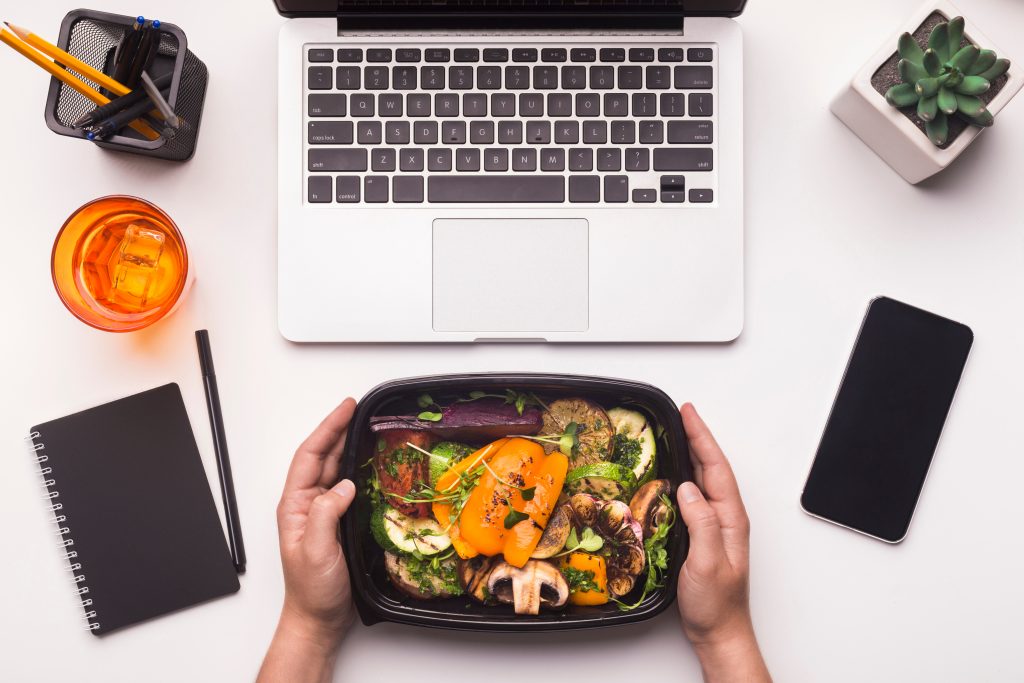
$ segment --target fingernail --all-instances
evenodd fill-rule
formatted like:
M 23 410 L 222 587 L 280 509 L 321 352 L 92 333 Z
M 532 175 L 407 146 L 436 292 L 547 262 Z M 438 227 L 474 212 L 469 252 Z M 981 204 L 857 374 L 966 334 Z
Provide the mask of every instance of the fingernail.
M 680 487 L 680 491 L 685 503 L 690 503 L 699 501 L 702 497 L 696 485 L 692 482 L 684 482 Z
M 347 498 L 353 496 L 355 492 L 355 488 L 354 483 L 350 480 L 344 479 L 332 488 L 332 491 L 343 498 Z

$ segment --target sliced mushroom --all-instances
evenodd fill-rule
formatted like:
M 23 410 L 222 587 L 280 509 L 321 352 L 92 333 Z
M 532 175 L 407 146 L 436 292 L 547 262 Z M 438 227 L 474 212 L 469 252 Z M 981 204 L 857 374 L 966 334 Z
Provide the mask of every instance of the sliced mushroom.
M 560 570 L 550 563 L 540 560 L 530 560 L 520 569 L 502 561 L 490 572 L 487 586 L 490 593 L 501 602 L 513 604 L 516 614 L 538 614 L 542 606 L 554 608 L 561 607 L 566 604 L 569 594 L 569 587 Z
M 646 555 L 643 544 L 643 531 L 640 523 L 635 520 L 628 505 L 621 501 L 603 501 L 586 494 L 575 494 L 570 500 L 574 523 L 580 533 L 586 526 L 594 530 L 605 542 L 601 552 L 607 555 L 609 592 L 617 597 L 627 594 L 632 589 L 636 579 L 646 566 Z
M 488 579 L 492 570 L 499 561 L 497 558 L 477 556 L 467 560 L 460 560 L 458 564 L 458 574 L 460 583 L 467 594 L 481 602 L 488 602 L 490 597 L 488 590 Z
M 570 499 L 570 503 L 576 525 L 585 527 L 592 526 L 596 523 L 598 514 L 600 507 L 600 501 L 590 494 L 582 493 L 574 494 Z
M 666 521 L 671 513 L 671 509 L 660 499 L 664 495 L 668 495 L 671 489 L 670 481 L 663 479 L 650 481 L 642 486 L 633 496 L 629 505 L 632 515 L 641 525 L 643 538 L 649 538 L 660 525 Z
M 572 527 L 570 509 L 568 505 L 560 505 L 553 512 L 531 557 L 537 559 L 544 559 L 549 558 L 556 554 L 564 547 Z
M 385 552 L 385 566 L 389 579 L 398 590 L 413 598 L 425 600 L 451 597 L 455 594 L 436 576 L 423 575 L 418 577 L 414 577 L 408 564 L 408 560 L 394 553 Z
M 563 434 L 570 424 L 576 424 L 578 444 L 571 457 L 573 467 L 604 461 L 610 458 L 614 431 L 607 413 L 597 404 L 582 398 L 569 398 L 552 401 L 543 415 L 543 433 L 549 435 Z M 545 450 L 549 453 L 558 448 L 557 444 L 545 444 Z

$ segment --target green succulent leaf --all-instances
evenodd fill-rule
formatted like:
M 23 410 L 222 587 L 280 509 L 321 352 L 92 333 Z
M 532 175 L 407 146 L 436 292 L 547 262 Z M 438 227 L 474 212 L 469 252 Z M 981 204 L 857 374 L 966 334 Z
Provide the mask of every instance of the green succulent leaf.
M 975 62 L 967 72 L 967 75 L 980 75 L 990 68 L 995 62 L 997 57 L 995 52 L 991 50 L 981 50 Z
M 991 85 L 989 81 L 980 76 L 969 76 L 964 78 L 962 82 L 957 85 L 955 89 L 956 92 L 965 95 L 979 95 L 989 90 Z
M 948 61 L 950 57 L 949 32 L 949 25 L 945 21 L 936 25 L 929 36 L 928 43 L 929 48 L 934 51 L 942 62 Z
M 907 107 L 916 105 L 920 99 L 916 92 L 914 85 L 908 83 L 904 83 L 892 87 L 887 91 L 885 98 L 890 105 L 896 107 Z
M 899 37 L 898 46 L 898 53 L 901 58 L 920 65 L 922 64 L 924 56 L 924 52 L 910 33 L 904 33 Z
M 904 83 L 914 84 L 918 81 L 929 77 L 923 66 L 906 59 L 901 59 L 898 63 L 898 67 L 900 75 Z
M 918 81 L 915 86 L 915 90 L 919 97 L 924 98 L 934 97 L 937 93 L 941 85 L 940 80 L 936 78 L 929 77 Z
M 948 62 L 948 66 L 953 69 L 956 69 L 962 72 L 967 72 L 978 58 L 980 51 L 975 45 L 967 45 L 955 53 Z
M 978 115 L 974 117 L 966 117 L 973 124 L 982 127 L 990 127 L 994 122 L 993 114 L 986 108 Z
M 965 25 L 965 19 L 961 16 L 957 16 L 949 21 L 948 30 L 948 41 L 951 53 L 956 53 L 960 46 L 963 40 Z
M 961 94 L 954 94 L 958 111 L 964 115 L 972 119 L 979 116 L 984 112 L 987 111 L 984 102 L 979 98 L 974 96 Z
M 936 118 L 938 112 L 937 97 L 934 96 L 930 97 L 922 97 L 918 103 L 917 113 L 920 118 L 927 122 L 931 121 Z
M 962 81 L 964 77 L 963 73 L 957 69 L 953 69 L 940 78 L 944 78 L 943 86 L 949 88 L 955 89 Z
M 1009 60 L 1004 58 L 998 58 L 990 68 L 978 75 L 988 81 L 991 82 L 995 80 L 1007 72 L 1010 66 Z
M 936 99 L 937 107 L 946 114 L 952 114 L 956 113 L 958 107 L 956 94 L 943 86 L 938 92 Z
M 928 49 L 924 54 L 922 61 L 923 66 L 930 76 L 937 77 L 942 73 L 942 61 L 934 49 Z
M 934 119 L 926 122 L 926 133 L 934 145 L 939 146 L 943 145 L 947 141 L 949 132 L 948 120 L 945 114 L 939 113 Z

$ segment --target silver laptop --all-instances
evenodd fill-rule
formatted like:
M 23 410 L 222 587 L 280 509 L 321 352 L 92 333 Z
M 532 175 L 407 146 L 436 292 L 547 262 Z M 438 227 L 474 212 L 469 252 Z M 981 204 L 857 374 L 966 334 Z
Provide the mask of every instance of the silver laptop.
M 454 342 L 477 341 L 637 342 L 727 341 L 739 336 L 743 322 L 742 36 L 736 21 L 744 0 L 311 0 L 276 0 L 280 12 L 289 17 L 279 37 L 279 327 L 286 339 L 311 342 Z

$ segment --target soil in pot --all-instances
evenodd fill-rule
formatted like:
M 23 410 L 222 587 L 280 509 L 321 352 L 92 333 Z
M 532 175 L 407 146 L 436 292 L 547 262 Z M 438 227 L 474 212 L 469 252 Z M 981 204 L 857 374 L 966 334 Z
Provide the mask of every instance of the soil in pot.
M 903 82 L 898 69 L 899 55 L 895 50 L 887 61 L 882 64 L 872 77 L 871 83 L 875 90 L 883 97 L 891 87 Z M 927 49 L 928 38 L 933 28 L 938 24 L 950 19 L 936 10 L 913 32 L 913 37 L 923 49 Z M 972 125 L 959 116 L 949 116 L 949 133 L 946 143 L 941 146 L 942 150 L 949 147 L 963 131 Z M 986 105 L 992 101 L 1007 82 L 1009 74 L 1005 74 L 993 82 L 989 90 L 979 96 Z M 906 107 L 899 110 L 921 131 L 922 135 L 927 135 L 925 131 L 925 122 L 917 115 L 916 107 Z M 960 47 L 970 44 L 965 34 Z

